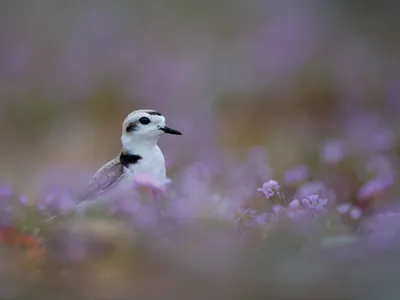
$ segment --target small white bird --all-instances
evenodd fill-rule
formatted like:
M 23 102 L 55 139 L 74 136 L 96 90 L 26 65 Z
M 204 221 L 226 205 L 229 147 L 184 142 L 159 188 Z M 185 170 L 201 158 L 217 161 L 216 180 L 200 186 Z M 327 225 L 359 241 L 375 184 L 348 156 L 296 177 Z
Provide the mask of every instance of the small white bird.
M 125 187 L 132 187 L 135 177 L 143 175 L 150 177 L 153 181 L 161 186 L 166 183 L 166 170 L 164 156 L 157 144 L 160 137 L 163 133 L 181 135 L 182 133 L 177 130 L 167 127 L 165 123 L 165 117 L 153 110 L 147 109 L 143 109 L 134 111 L 127 116 L 122 125 L 122 134 L 121 138 L 122 146 L 122 151 L 113 159 L 107 163 L 97 171 L 89 182 L 87 187 L 79 198 L 78 209 L 88 206 L 97 199 L 104 194 L 108 195 L 111 190 L 119 190 Z

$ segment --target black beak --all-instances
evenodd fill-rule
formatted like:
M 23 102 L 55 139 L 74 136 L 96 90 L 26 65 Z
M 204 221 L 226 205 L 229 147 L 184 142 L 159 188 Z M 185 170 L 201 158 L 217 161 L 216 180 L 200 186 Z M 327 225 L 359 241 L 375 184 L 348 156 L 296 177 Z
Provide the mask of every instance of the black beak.
M 170 128 L 166 126 L 163 127 L 159 129 L 161 130 L 168 134 L 178 135 L 182 135 L 182 133 L 177 130 Z

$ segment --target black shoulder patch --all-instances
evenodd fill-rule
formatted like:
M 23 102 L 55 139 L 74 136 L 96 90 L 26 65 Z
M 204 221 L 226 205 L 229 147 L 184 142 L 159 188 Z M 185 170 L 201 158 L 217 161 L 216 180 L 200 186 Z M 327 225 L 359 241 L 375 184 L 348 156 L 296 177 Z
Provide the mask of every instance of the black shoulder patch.
M 122 152 L 120 155 L 120 162 L 123 166 L 127 167 L 130 165 L 138 163 L 139 160 L 143 158 L 142 157 L 138 155 L 132 154 L 130 154 Z
M 148 115 L 153 115 L 162 116 L 162 114 L 156 111 L 151 111 L 146 113 L 150 114 Z

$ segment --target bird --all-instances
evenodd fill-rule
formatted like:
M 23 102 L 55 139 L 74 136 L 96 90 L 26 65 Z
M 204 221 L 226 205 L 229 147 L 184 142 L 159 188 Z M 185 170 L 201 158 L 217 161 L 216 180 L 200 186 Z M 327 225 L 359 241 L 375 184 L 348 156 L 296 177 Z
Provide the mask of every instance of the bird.
M 182 135 L 180 131 L 166 126 L 165 117 L 160 113 L 151 109 L 141 109 L 132 112 L 126 117 L 122 124 L 122 133 L 121 137 L 122 149 L 118 155 L 98 169 L 90 180 L 86 187 L 79 197 L 77 206 L 81 208 L 90 206 L 92 204 L 96 203 L 96 199 L 106 195 L 112 195 L 112 191 L 122 190 L 132 187 L 135 178 L 142 176 L 149 177 L 157 186 L 161 187 L 167 183 L 166 171 L 164 155 L 157 144 L 159 139 L 163 134 Z

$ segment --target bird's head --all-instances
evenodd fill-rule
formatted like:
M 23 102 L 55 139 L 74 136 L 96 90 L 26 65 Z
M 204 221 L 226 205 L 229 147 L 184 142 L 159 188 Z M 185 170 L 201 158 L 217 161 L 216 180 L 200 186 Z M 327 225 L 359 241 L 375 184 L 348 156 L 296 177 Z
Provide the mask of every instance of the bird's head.
M 132 143 L 157 143 L 160 136 L 164 133 L 172 134 L 177 135 L 181 135 L 182 133 L 174 129 L 167 127 L 165 123 L 165 117 L 156 111 L 147 109 L 137 110 L 129 114 L 125 119 L 122 125 L 122 134 L 121 139 L 124 146 L 127 146 Z

